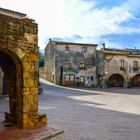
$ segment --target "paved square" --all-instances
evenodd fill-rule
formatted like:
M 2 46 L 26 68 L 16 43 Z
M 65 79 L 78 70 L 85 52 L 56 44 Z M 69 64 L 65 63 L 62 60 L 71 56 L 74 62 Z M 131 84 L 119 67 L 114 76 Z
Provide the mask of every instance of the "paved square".
M 117 88 L 109 89 L 102 91 L 98 89 L 75 89 L 73 90 L 69 88 L 62 87 L 51 85 L 52 84 L 47 85 L 43 84 L 44 92 L 40 97 L 40 111 L 47 113 L 49 120 L 49 125 L 55 128 L 64 129 L 65 133 L 52 139 L 53 140 L 139 140 L 140 138 L 140 98 L 140 89 L 125 89 Z
M 48 115 L 48 126 L 56 129 L 60 129 L 65 131 L 64 133 L 51 139 L 52 140 L 139 140 L 140 138 L 140 89 L 126 89 L 116 88 L 104 90 L 94 89 L 74 89 L 56 86 L 52 84 L 49 83 L 45 84 L 41 84 L 44 90 L 43 94 L 39 94 L 39 111 Z M 8 98 L 0 97 L 0 122 L 3 118 L 3 112 L 8 111 Z

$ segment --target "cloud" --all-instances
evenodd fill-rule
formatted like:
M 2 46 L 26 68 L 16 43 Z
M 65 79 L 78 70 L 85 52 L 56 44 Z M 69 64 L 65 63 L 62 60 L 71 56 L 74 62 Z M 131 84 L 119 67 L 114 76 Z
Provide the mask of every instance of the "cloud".
M 132 43 L 134 39 L 136 34 L 138 39 L 140 31 L 139 25 L 140 27 L 140 19 L 138 16 L 138 9 L 140 8 L 140 4 L 137 0 L 119 1 L 116 6 L 116 3 L 110 4 L 110 6 L 109 7 L 105 6 L 110 3 L 109 2 L 103 1 L 102 0 L 102 4 L 100 1 L 96 1 L 96 3 L 91 4 L 92 1 L 88 0 L 87 4 L 92 5 L 86 10 L 85 14 L 84 11 L 86 9 L 78 9 L 78 7 L 76 12 L 79 11 L 78 17 L 74 17 L 74 20 L 72 20 L 74 27 L 75 32 L 76 30 L 79 35 L 83 36 L 83 40 L 89 42 L 96 40 L 96 42 L 102 42 L 106 41 L 108 45 L 109 44 L 115 46 L 115 43 L 117 48 L 118 44 L 122 47 L 122 45 L 126 45 L 127 42 L 123 40 L 117 39 L 117 37 L 121 36 L 127 40 L 127 36 Z M 116 36 L 116 42 L 114 37 L 113 43 L 112 41 L 111 43 L 108 37 L 112 35 Z M 80 24 L 76 21 L 80 21 Z M 106 5 L 103 3 L 106 2 L 106 3 Z M 83 14 L 80 15 L 80 13 L 83 13 Z M 73 14 L 73 16 L 76 15 L 76 14 Z M 74 13 L 75 11 L 72 9 Z M 104 38 L 101 37 L 104 36 Z M 136 8 L 131 8 L 134 7 Z
M 140 46 L 140 41 L 139 36 L 140 38 L 140 33 L 133 33 L 131 34 L 125 34 L 127 35 L 119 34 L 113 34 L 102 36 L 100 37 L 105 38 L 107 38 L 109 42 L 113 43 L 120 44 L 120 46 L 124 46 L 126 48 L 130 47 L 131 48 L 135 46 Z
M 130 40 L 134 39 L 135 35 L 139 36 L 140 30 L 140 10 L 139 12 L 140 4 L 140 0 L 116 0 L 118 1 L 110 0 L 70 0 L 40 0 L 42 1 L 34 0 L 14 0 L 14 2 L 9 0 L 3 0 L 5 1 L 0 1 L 0 5 L 5 8 L 23 12 L 28 14 L 28 16 L 35 19 L 39 25 L 39 47 L 44 48 L 46 44 L 46 39 L 48 42 L 48 38 L 62 39 L 63 41 L 67 41 L 91 43 L 108 42 L 105 44 L 113 45 L 117 44 L 123 45 L 124 41 L 119 39 L 121 37 L 126 36 L 125 40 L 129 39 Z M 109 38 L 113 35 L 113 39 Z M 130 35 L 133 38 L 129 38 Z M 116 35 L 116 40 L 114 39 Z
M 83 37 L 90 36 L 99 36 L 103 34 L 116 33 L 118 32 L 123 33 L 123 31 L 120 25 L 122 23 L 134 17 L 133 16 L 133 15 L 127 11 L 124 10 L 124 9 L 117 7 L 115 7 L 111 9 L 104 8 L 100 9 L 96 7 L 94 7 L 91 11 L 91 7 L 94 5 L 90 6 L 86 6 L 85 8 L 80 8 L 84 6 L 78 6 L 76 9 L 76 5 L 80 5 L 84 4 L 80 1 L 79 2 L 78 0 L 79 4 L 76 3 L 71 1 L 70 6 L 66 13 L 67 13 L 69 19 L 66 20 L 69 20 L 70 25 L 69 25 L 71 29 L 74 29 L 72 30 L 77 32 L 76 33 L 83 36 Z M 132 28 L 131 27 L 130 31 L 134 30 Z M 89 3 L 90 2 L 86 3 L 89 4 Z M 135 27 L 134 29 L 135 32 Z M 74 31 L 73 34 L 75 33 Z M 126 32 L 125 30 L 124 32 Z M 87 12 L 84 12 L 85 11 Z
M 84 39 L 80 36 L 75 34 L 76 35 L 73 35 L 69 37 L 55 37 L 51 38 L 52 40 L 59 41 L 72 42 L 74 42 L 76 40 L 80 40 Z
M 106 0 L 108 1 L 104 0 L 99 0 L 101 1 L 97 0 L 96 1 L 96 7 L 101 8 L 106 8 L 119 7 L 122 3 L 126 1 L 127 0 L 115 0 L 117 1 L 113 0 Z M 93 0 L 91 0 L 91 1 L 92 1 Z

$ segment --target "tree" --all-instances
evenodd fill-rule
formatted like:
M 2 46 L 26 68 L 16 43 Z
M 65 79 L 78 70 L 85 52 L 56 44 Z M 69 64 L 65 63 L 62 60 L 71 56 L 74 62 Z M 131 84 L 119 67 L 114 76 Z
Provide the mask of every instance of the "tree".
M 44 55 L 40 50 L 39 55 L 39 67 L 44 67 Z

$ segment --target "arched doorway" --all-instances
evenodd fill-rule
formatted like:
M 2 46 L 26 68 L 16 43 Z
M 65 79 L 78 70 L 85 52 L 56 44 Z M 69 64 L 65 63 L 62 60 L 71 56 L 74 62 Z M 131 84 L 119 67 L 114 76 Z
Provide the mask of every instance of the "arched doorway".
M 5 113 L 5 118 L 6 120 L 16 124 L 20 124 L 22 118 L 20 117 L 23 115 L 19 114 L 22 112 L 22 94 L 23 80 L 22 76 L 23 74 L 23 70 L 22 65 L 19 59 L 15 54 L 10 51 L 6 49 L 0 49 L 0 67 L 1 67 L 4 74 L 4 78 L 7 83 L 6 83 L 8 88 L 6 88 L 5 90 L 9 89 L 8 90 L 9 100 L 9 108 L 10 112 L 9 113 Z
M 114 74 L 110 76 L 108 80 L 109 87 L 123 87 L 124 85 L 124 80 L 123 76 L 122 76 L 119 74 Z
M 138 74 L 134 76 L 132 80 L 132 86 L 140 87 L 140 74 Z

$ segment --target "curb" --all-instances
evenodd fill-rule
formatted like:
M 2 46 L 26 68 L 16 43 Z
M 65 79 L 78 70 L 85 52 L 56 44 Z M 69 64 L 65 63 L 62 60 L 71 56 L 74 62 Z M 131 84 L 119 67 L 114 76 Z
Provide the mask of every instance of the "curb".
M 51 138 L 60 134 L 64 133 L 64 130 L 58 130 L 54 132 L 52 132 L 50 133 L 42 136 L 38 138 L 32 139 L 33 140 L 44 140 L 50 138 Z

